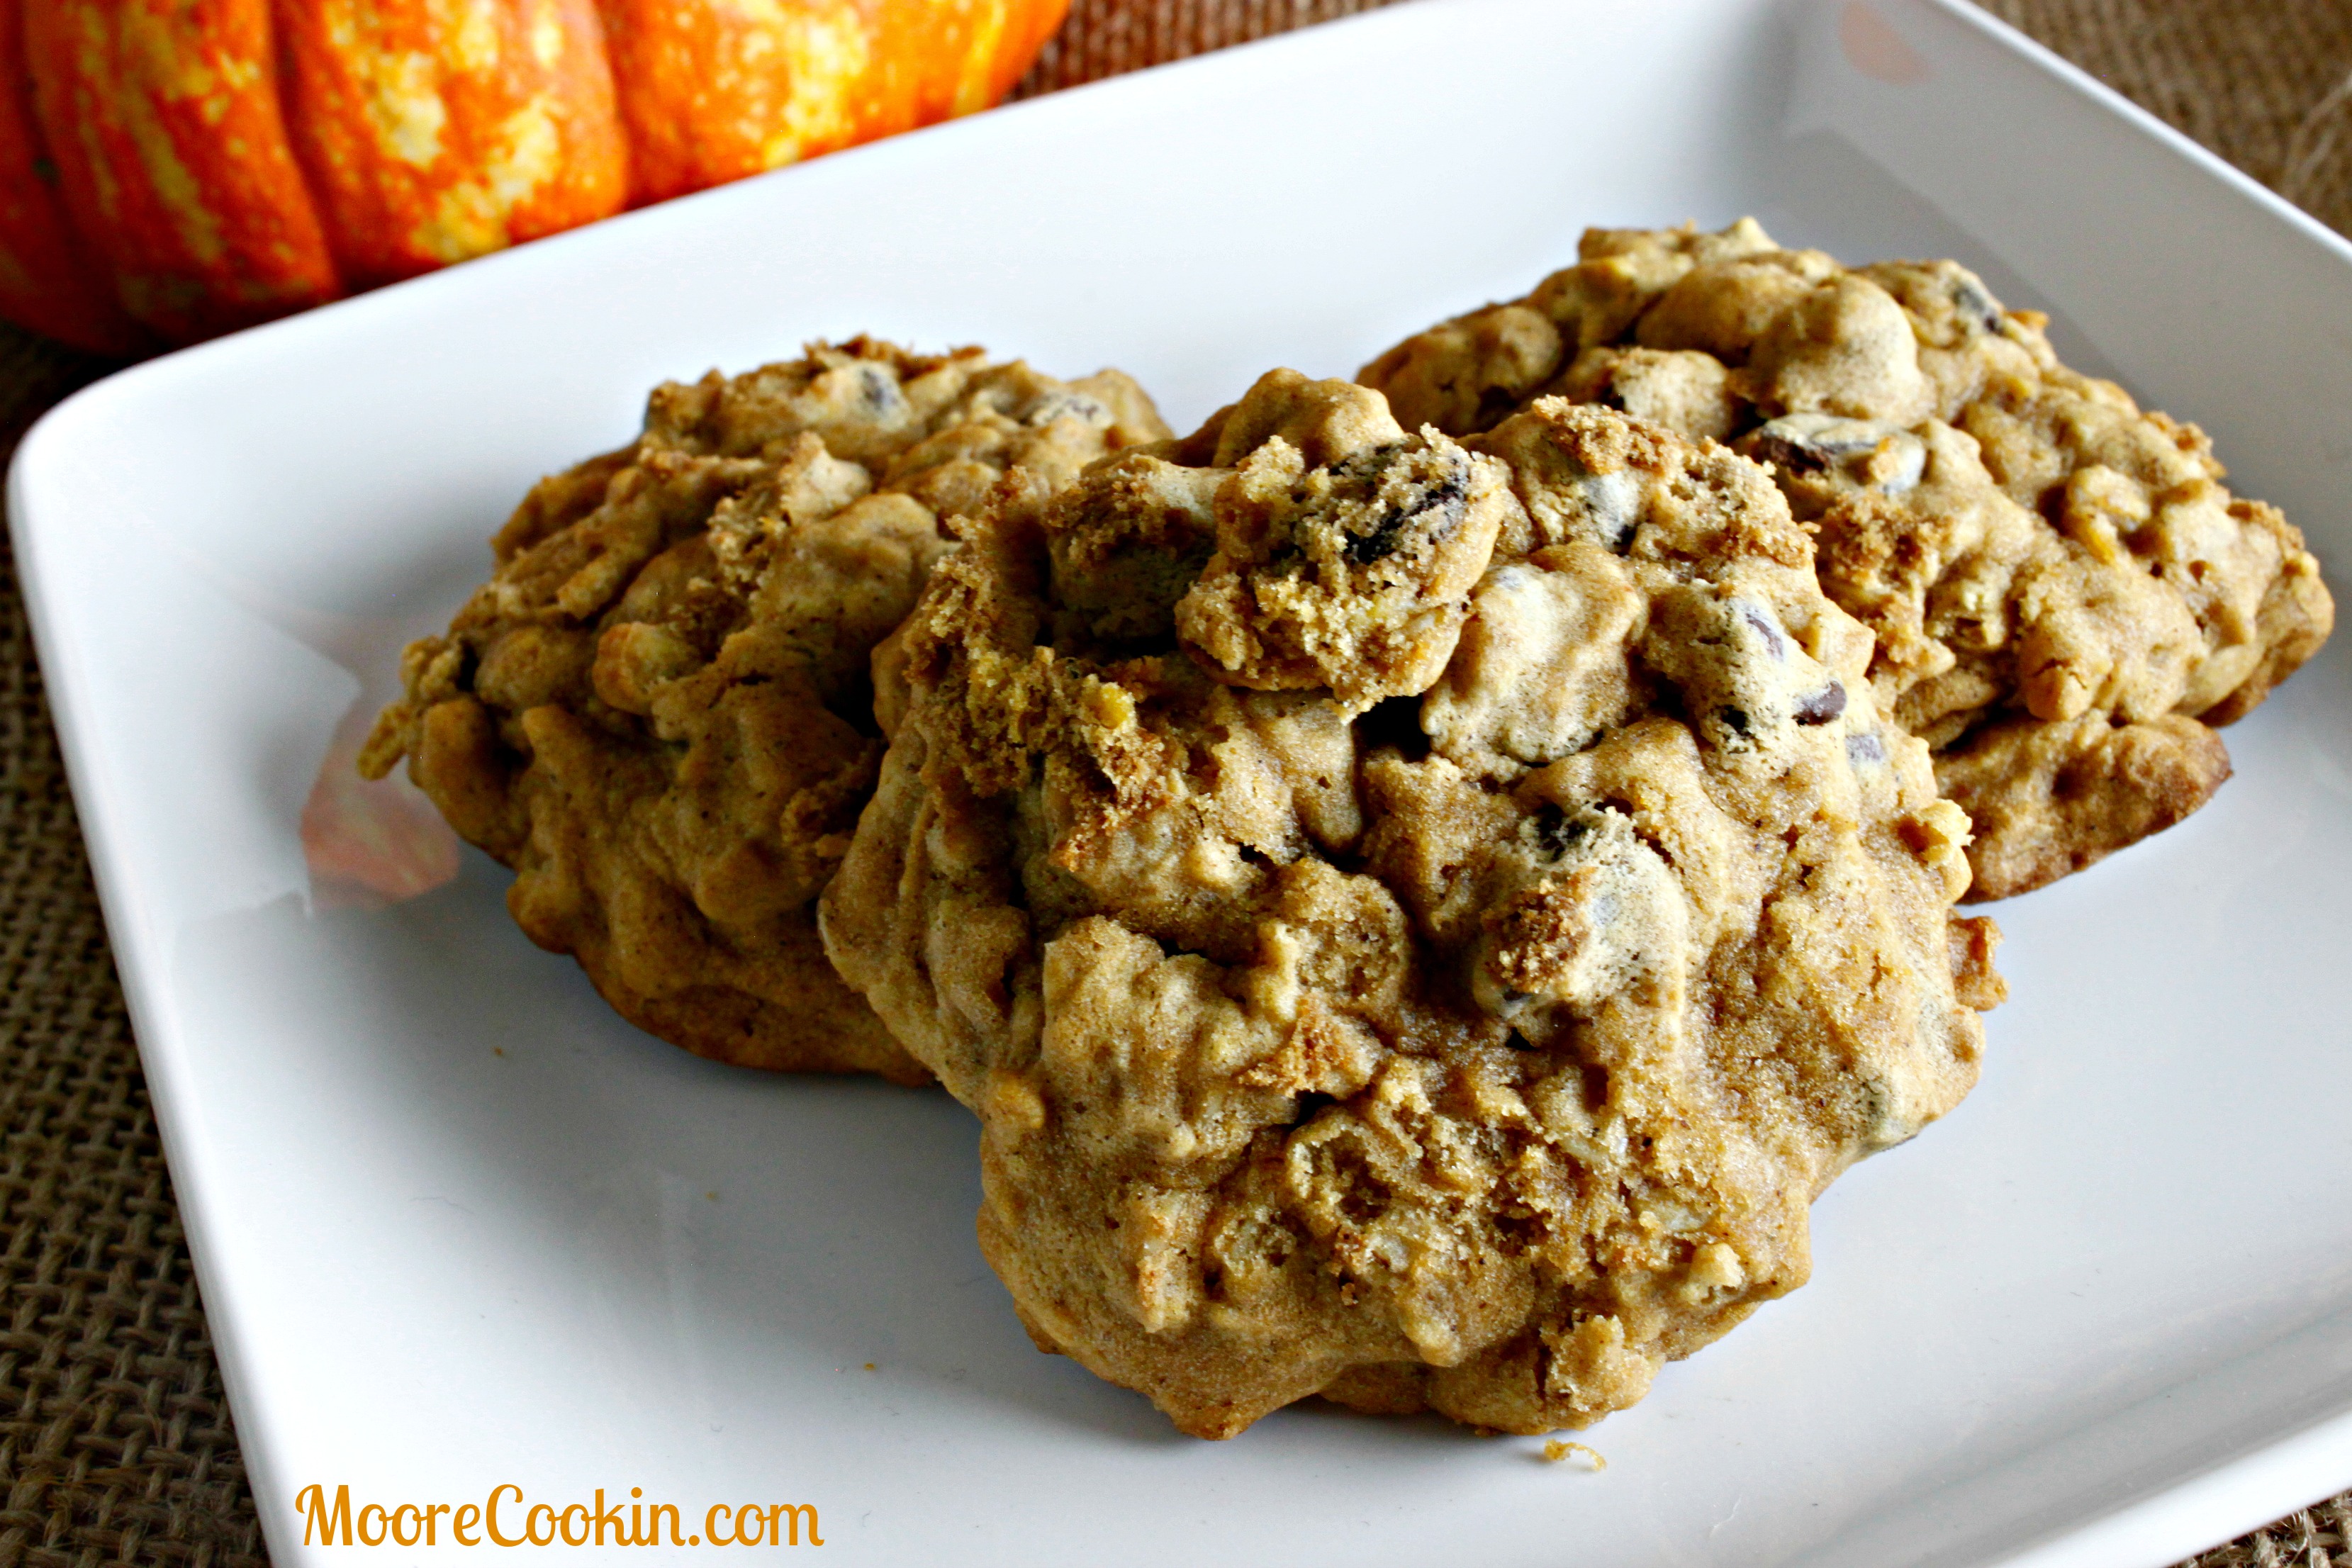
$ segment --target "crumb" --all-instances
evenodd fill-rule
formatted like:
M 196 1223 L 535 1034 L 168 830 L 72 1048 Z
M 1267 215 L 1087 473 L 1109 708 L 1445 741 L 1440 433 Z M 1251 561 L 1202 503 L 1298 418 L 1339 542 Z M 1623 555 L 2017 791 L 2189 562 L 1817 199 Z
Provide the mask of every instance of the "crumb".
M 871 1372 L 877 1370 L 877 1363 L 870 1362 L 864 1363 L 864 1370 Z
M 1607 1460 L 1598 1451 L 1584 1444 L 1567 1440 L 1552 1439 L 1543 1445 L 1542 1455 L 1546 1461 L 1553 1463 L 1566 1462 L 1571 1455 L 1581 1454 L 1586 1458 L 1591 1470 L 1596 1472 L 1607 1469 Z

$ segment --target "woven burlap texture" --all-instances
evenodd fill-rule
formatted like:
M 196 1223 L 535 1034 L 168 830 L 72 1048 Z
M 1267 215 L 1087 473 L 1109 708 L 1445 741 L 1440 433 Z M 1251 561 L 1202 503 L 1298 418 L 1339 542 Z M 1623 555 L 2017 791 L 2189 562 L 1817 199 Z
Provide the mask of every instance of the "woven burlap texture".
M 31 648 L 12 563 L 0 548 L 0 1126 L 6 1128 L 0 1173 L 0 1565 L 259 1564 L 263 1549 Z M 1988 6 L 2340 229 L 2352 234 L 2352 0 L 1985 0 Z M 1031 96 L 1370 8 L 1381 0 L 1080 0 L 1020 90 Z M 2352 1495 L 2313 1508 L 2196 1559 L 2196 1568 L 2352 1568 Z M 110 367 L 0 326 L 0 452 L 44 408 Z

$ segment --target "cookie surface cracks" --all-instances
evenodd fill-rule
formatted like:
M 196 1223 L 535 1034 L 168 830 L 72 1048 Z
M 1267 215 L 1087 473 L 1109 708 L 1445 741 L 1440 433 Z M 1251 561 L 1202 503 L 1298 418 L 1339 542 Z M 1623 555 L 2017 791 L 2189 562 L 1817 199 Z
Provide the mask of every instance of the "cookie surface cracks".
M 2271 506 L 2232 496 L 2201 432 L 2137 405 L 2121 388 L 2061 364 L 2035 312 L 2005 310 L 1977 277 L 1949 260 L 1845 268 L 1820 251 L 1781 249 L 1750 219 L 1724 230 L 1588 231 L 1577 264 L 1544 280 L 1526 300 L 1487 308 L 1406 340 L 1363 369 L 1360 380 L 1389 394 L 1401 419 L 1466 437 L 1549 393 L 1619 408 L 1691 437 L 1722 440 L 1772 466 L 1799 521 L 1818 531 L 1822 585 L 1877 637 L 1872 678 L 1884 707 L 1934 747 L 1942 786 L 1973 818 L 1974 897 L 2003 897 L 2045 884 L 2187 816 L 2229 776 L 2218 728 L 2246 713 L 2320 646 L 2332 627 L 2333 602 L 2299 533 Z
M 413 644 L 403 658 L 404 696 L 384 712 L 361 760 L 378 777 L 400 761 L 459 834 L 516 870 L 509 908 L 535 942 L 576 956 L 604 995 L 634 1023 L 692 1051 L 744 1066 L 876 1072 L 911 1083 L 928 1077 L 831 970 L 815 932 L 812 901 L 844 854 L 883 750 L 872 715 L 869 655 L 911 605 L 932 564 L 949 547 L 943 519 L 980 509 L 990 488 L 1015 466 L 1049 489 L 1108 450 L 1167 435 L 1141 390 L 1116 371 L 1068 384 L 971 350 L 925 357 L 862 338 L 740 376 L 656 388 L 636 442 L 541 482 L 493 542 L 497 569 L 442 635 Z
M 915 1055 L 983 1120 L 982 1242 L 1036 1341 L 1151 1397 L 1187 1432 L 1222 1437 L 1307 1394 L 1528 1433 L 1585 1424 L 1638 1399 L 1663 1361 L 1695 1350 L 1807 1276 L 1806 1205 L 1838 1171 L 1950 1110 L 1975 1079 L 1993 931 L 1949 914 L 1966 878 L 1963 818 L 1936 795 L 1925 747 L 1879 719 L 1865 675 L 1869 636 L 1820 594 L 1807 542 L 1762 468 L 1606 411 L 1543 403 L 1465 453 L 1501 470 L 1506 499 L 1443 670 L 1366 710 L 1328 687 L 1253 689 L 1189 638 L 1180 612 L 1251 491 L 1257 458 L 1309 449 L 1267 430 L 1265 405 L 1359 394 L 1271 377 L 1220 419 L 1257 445 L 1200 437 L 1102 463 L 1058 498 L 1007 490 L 934 578 L 902 635 L 909 700 L 849 855 L 820 905 L 829 952 Z

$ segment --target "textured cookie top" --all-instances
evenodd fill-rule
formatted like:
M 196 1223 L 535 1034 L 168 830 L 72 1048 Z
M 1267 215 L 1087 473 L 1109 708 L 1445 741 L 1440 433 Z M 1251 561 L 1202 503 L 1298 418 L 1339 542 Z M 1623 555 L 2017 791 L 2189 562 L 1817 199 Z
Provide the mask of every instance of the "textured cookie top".
M 830 953 L 906 1045 L 985 1121 L 983 1245 L 1039 1341 L 1154 1397 L 1187 1431 L 1222 1436 L 1308 1393 L 1528 1432 L 1583 1423 L 1639 1398 L 1654 1371 L 1805 1278 L 1805 1205 L 1839 1169 L 1951 1109 L 1975 1078 L 1992 931 L 1948 915 L 1966 878 L 1961 814 L 1936 795 L 1925 747 L 1882 721 L 1865 677 L 1869 636 L 1820 592 L 1808 541 L 1760 467 L 1609 411 L 1544 402 L 1475 444 L 1402 432 L 1361 389 L 1276 373 L 1192 438 L 1108 458 L 1058 497 L 1010 482 L 934 577 L 901 636 L 906 700 L 875 802 L 821 908 Z M 1343 628 L 1374 670 L 1229 658 L 1226 635 L 1313 602 L 1313 626 Z
M 2231 496 L 2202 434 L 2058 363 L 2035 312 L 2005 310 L 1977 277 L 1950 260 L 1845 268 L 1820 251 L 1780 249 L 1751 219 L 1722 231 L 1588 231 L 1579 264 L 1548 278 L 1524 300 L 1476 311 L 1409 339 L 1364 368 L 1360 379 L 1388 394 L 1400 419 L 1467 436 L 1546 394 L 1612 406 L 1696 437 L 1717 438 L 1771 465 L 1800 521 L 1818 530 L 1822 585 L 1877 638 L 1871 676 L 1886 708 L 1938 752 L 1945 786 L 1976 818 L 1979 894 L 2000 897 L 2040 885 L 2187 815 L 2227 776 L 2226 752 L 2207 729 L 2246 713 L 2321 645 L 2332 624 L 2332 603 L 2300 535 L 2273 507 Z
M 640 1025 L 706 1054 L 767 1066 L 877 1068 L 903 1078 L 922 1076 L 824 963 L 809 906 L 845 848 L 883 748 L 871 716 L 870 653 L 911 605 L 933 563 L 951 545 L 940 520 L 977 507 L 1010 468 L 1049 490 L 1108 451 L 1167 435 L 1146 396 L 1117 371 L 1069 384 L 971 350 L 928 357 L 862 338 L 738 376 L 656 388 L 636 442 L 540 483 L 493 541 L 497 568 L 442 635 L 412 644 L 403 661 L 404 696 L 384 711 L 361 761 L 376 776 L 407 755 L 413 776 L 462 835 L 519 871 L 509 905 L 535 941 L 579 955 L 607 996 Z

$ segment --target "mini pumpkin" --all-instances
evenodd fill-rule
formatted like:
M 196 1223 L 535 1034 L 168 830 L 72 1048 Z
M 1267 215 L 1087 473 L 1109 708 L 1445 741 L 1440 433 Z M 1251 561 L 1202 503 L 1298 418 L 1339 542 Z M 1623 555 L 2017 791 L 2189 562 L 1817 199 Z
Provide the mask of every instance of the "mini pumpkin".
M 0 316 L 84 348 L 121 354 L 197 340 L 656 201 L 991 105 L 1008 92 L 1059 22 L 1069 0 L 0 0 Z

